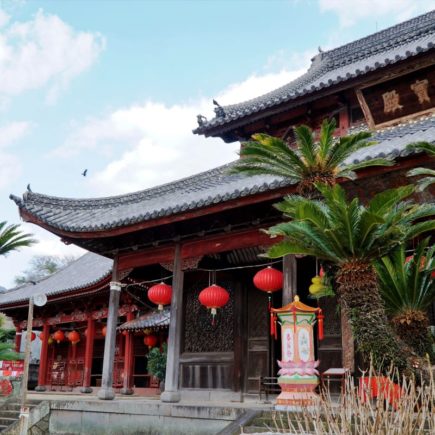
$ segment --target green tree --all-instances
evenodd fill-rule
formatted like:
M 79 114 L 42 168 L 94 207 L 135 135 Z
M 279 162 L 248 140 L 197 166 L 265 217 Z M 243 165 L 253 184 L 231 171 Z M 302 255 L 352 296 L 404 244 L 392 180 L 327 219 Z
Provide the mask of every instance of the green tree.
M 13 339 L 15 335 L 15 331 L 13 330 L 4 329 L 5 323 L 5 319 L 4 315 L 0 315 L 0 360 L 15 360 L 20 358 L 20 354 L 16 353 L 14 350 L 14 346 Z
M 376 271 L 373 265 L 373 261 L 389 254 L 393 249 L 424 232 L 435 230 L 435 219 L 420 221 L 435 216 L 435 205 L 428 204 L 418 205 L 409 200 L 415 189 L 413 185 L 385 191 L 378 194 L 365 206 L 356 198 L 350 201 L 346 197 L 344 189 L 338 185 L 332 186 L 316 184 L 324 200 L 315 200 L 296 195 L 286 197 L 282 202 L 275 206 L 292 220 L 274 226 L 267 231 L 272 237 L 281 235 L 284 239 L 270 248 L 267 255 L 273 258 L 282 257 L 288 254 L 301 254 L 310 255 L 331 263 L 338 269 L 335 276 L 340 304 L 349 310 L 350 320 L 358 349 L 366 356 L 372 354 L 376 367 L 385 368 L 392 363 L 403 372 L 411 370 L 413 362 L 405 345 L 394 333 L 388 322 L 379 289 Z
M 2 221 L 0 224 L 0 256 L 5 256 L 11 252 L 18 250 L 23 247 L 28 247 L 33 245 L 37 241 L 32 238 L 33 235 L 24 233 L 19 230 L 19 225 L 15 224 L 7 225 L 7 221 Z
M 433 359 L 432 343 L 433 344 L 432 336 L 429 331 L 429 320 L 427 314 L 427 310 L 435 297 L 435 282 L 432 278 L 432 274 L 435 269 L 435 246 L 428 248 L 430 238 L 426 239 L 418 245 L 410 261 L 406 261 L 405 245 L 400 245 L 390 255 L 377 260 L 375 266 L 379 279 L 380 291 L 386 307 L 387 314 L 390 318 L 394 328 L 401 339 L 415 350 L 418 355 L 423 356 L 427 354 Z
M 157 347 L 153 347 L 148 354 L 148 360 L 147 369 L 149 374 L 156 377 L 161 381 L 164 381 L 166 373 L 167 349 L 166 342 L 162 346 L 162 350 Z
M 430 185 L 435 183 L 435 170 L 427 168 L 414 168 L 407 173 L 408 176 L 425 176 L 417 181 L 418 190 L 422 191 Z M 419 152 L 426 152 L 431 158 L 435 157 L 435 144 L 430 143 L 426 142 L 417 142 L 419 143 L 409 144 L 407 148 Z
M 369 160 L 354 164 L 345 162 L 355 151 L 373 144 L 370 140 L 371 132 L 361 132 L 335 139 L 334 134 L 336 127 L 335 118 L 323 120 L 317 142 L 315 133 L 306 124 L 294 128 L 296 143 L 294 148 L 283 140 L 266 134 L 253 134 L 252 140 L 242 144 L 240 158 L 231 170 L 232 173 L 243 173 L 251 175 L 261 174 L 278 176 L 293 180 L 298 184 L 298 193 L 308 197 L 319 194 L 314 185 L 319 182 L 330 185 L 336 184 L 338 178 L 356 179 L 356 170 L 372 166 L 389 166 L 395 164 L 392 160 L 381 158 Z
M 48 276 L 49 276 L 76 260 L 76 257 L 72 256 L 66 256 L 62 257 L 45 255 L 45 256 L 39 255 L 41 256 L 34 256 L 30 261 L 30 268 L 25 270 L 22 274 L 15 277 L 14 280 L 16 285 L 19 285 L 30 282 L 36 282 Z

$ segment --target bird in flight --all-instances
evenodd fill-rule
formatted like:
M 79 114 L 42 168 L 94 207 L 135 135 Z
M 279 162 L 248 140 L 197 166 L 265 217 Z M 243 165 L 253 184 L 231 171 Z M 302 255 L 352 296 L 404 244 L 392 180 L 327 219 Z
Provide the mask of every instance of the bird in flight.
M 81 175 L 85 177 L 86 177 L 88 169 L 85 169 Z

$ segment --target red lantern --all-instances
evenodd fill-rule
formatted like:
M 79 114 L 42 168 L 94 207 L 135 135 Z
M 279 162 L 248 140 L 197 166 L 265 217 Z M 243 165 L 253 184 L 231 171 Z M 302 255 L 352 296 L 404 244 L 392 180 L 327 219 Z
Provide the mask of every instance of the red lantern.
M 71 345 L 76 345 L 80 340 L 80 335 L 77 331 L 73 330 L 68 335 L 68 340 L 73 344 Z
M 128 334 L 128 330 L 123 330 L 122 333 L 122 335 L 127 336 Z
M 269 267 L 261 270 L 256 273 L 253 279 L 254 284 L 257 288 L 261 290 L 269 293 L 277 291 L 281 289 L 283 285 L 283 276 L 282 272 L 273 268 L 269 266 Z
M 211 313 L 213 317 L 213 325 L 214 323 L 214 318 L 217 313 L 217 309 L 222 307 L 228 303 L 230 296 L 227 290 L 215 284 L 206 288 L 201 291 L 199 295 L 199 299 L 200 303 L 209 309 L 211 309 Z
M 31 332 L 31 341 L 34 341 L 36 338 L 36 334 L 33 332 Z
M 144 340 L 144 344 L 150 349 L 156 346 L 158 342 L 158 338 L 154 335 L 145 335 Z
M 107 326 L 105 326 L 101 329 L 103 330 L 101 331 L 103 336 L 105 337 L 107 332 Z
M 161 283 L 153 286 L 149 288 L 148 293 L 148 297 L 150 301 L 158 305 L 158 310 L 163 310 L 163 306 L 171 303 L 172 291 L 172 286 L 166 284 L 162 282 Z
M 54 340 L 59 344 L 59 343 L 65 339 L 65 335 L 63 331 L 61 330 L 57 330 L 53 335 Z
M 39 335 L 39 338 L 42 342 L 44 339 L 44 335 L 42 331 Z

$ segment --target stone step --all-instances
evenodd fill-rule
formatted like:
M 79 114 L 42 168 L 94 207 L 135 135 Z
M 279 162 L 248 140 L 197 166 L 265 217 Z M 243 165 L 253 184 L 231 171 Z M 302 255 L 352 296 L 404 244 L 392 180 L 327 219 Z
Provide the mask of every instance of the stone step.
M 7 418 L 9 417 L 14 418 L 18 418 L 19 416 L 19 411 L 15 410 L 6 410 L 0 409 L 0 418 L 6 417 Z
M 15 418 L 9 418 L 4 417 L 0 418 L 0 425 L 3 425 L 8 426 L 12 424 L 13 423 L 19 419 Z
M 2 405 L 0 409 L 3 410 L 11 410 L 20 411 L 21 407 L 20 403 L 18 402 L 7 402 L 3 405 Z M 27 403 L 27 405 L 29 408 L 33 408 L 39 404 L 41 402 L 39 401 L 31 401 Z

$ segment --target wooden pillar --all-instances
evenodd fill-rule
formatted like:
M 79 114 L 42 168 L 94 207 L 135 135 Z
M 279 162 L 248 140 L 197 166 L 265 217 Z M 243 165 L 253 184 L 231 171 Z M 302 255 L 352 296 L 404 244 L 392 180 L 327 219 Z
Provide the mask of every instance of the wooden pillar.
M 90 385 L 91 381 L 91 376 L 93 356 L 93 352 L 95 333 L 95 321 L 92 317 L 92 314 L 90 313 L 87 320 L 86 344 L 85 348 L 84 365 L 83 383 L 82 387 L 80 391 L 83 393 L 91 393 L 92 389 Z
M 184 274 L 181 267 L 181 248 L 178 244 L 175 249 L 173 273 L 173 281 L 172 286 L 173 288 L 172 295 L 168 341 L 167 365 L 166 369 L 165 386 L 165 390 L 161 396 L 161 401 L 166 402 L 179 402 L 181 398 L 179 390 L 179 365 L 181 338 L 183 328 L 182 324 L 183 320 L 183 282 Z
M 113 382 L 114 360 L 116 340 L 116 331 L 118 316 L 119 304 L 121 289 L 121 284 L 118 280 L 117 262 L 117 258 L 115 258 L 113 267 L 112 280 L 110 284 L 109 309 L 108 313 L 104 351 L 103 364 L 102 383 L 101 388 L 98 393 L 98 398 L 102 400 L 113 400 L 115 396 L 113 388 Z
M 124 370 L 123 387 L 120 394 L 129 395 L 133 394 L 133 389 L 131 388 L 132 382 L 132 373 L 134 357 L 133 332 L 128 330 L 125 339 L 124 365 Z M 134 319 L 134 313 L 128 311 L 127 316 L 127 321 L 130 321 Z
M 295 255 L 290 254 L 283 257 L 283 271 L 284 279 L 282 297 L 282 305 L 284 306 L 293 301 L 294 297 L 297 293 L 297 260 Z
M 38 376 L 38 384 L 35 390 L 38 391 L 45 391 L 46 389 L 47 370 L 48 354 L 48 342 L 49 338 L 50 330 L 48 323 L 44 321 L 43 328 L 43 338 L 41 346 L 40 361 Z
M 15 344 L 15 352 L 19 353 L 20 352 L 22 336 L 22 331 L 21 327 L 17 326 L 16 327 Z

